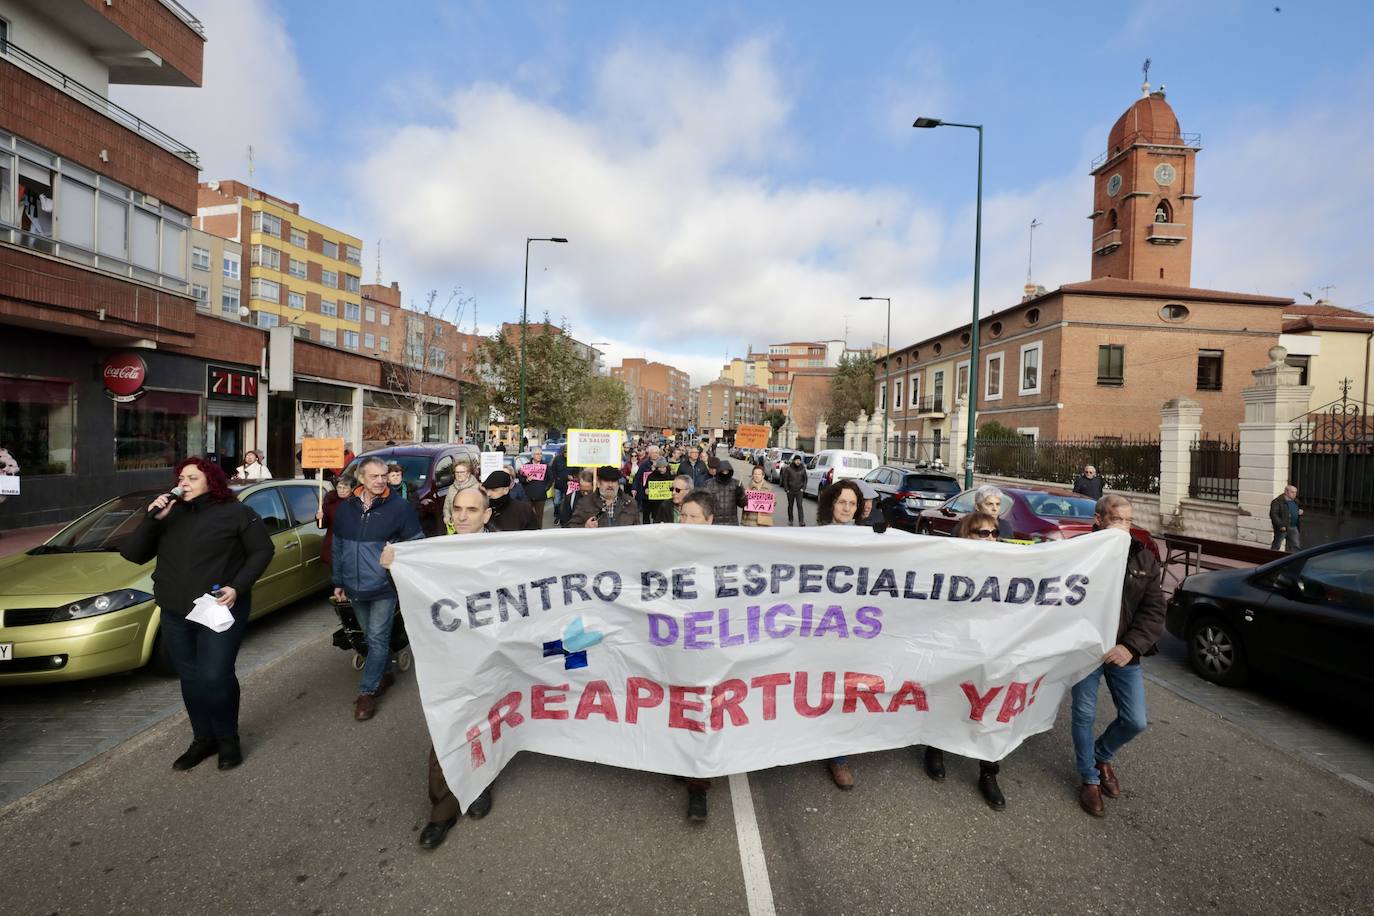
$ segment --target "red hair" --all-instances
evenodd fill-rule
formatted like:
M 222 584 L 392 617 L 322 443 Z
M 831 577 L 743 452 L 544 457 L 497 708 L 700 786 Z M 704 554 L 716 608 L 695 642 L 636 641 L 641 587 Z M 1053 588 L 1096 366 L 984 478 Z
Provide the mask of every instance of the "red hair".
M 217 465 L 200 456 L 192 456 L 178 463 L 173 471 L 178 478 L 186 466 L 194 466 L 202 472 L 206 479 L 209 494 L 215 502 L 224 502 L 235 498 L 229 487 L 229 481 L 223 470 Z

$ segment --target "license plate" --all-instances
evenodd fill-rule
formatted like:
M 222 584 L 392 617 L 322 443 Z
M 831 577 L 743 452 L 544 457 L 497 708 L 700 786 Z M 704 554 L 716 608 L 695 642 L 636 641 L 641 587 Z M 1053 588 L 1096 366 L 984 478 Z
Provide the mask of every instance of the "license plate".
M 8 661 L 13 659 L 13 643 L 0 643 L 0 661 Z

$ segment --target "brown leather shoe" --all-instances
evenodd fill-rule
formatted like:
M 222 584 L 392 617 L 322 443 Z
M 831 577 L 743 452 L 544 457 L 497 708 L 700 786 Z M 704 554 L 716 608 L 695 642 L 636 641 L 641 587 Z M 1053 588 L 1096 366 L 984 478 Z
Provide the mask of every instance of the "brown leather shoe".
M 394 686 L 396 680 L 394 674 L 390 672 L 385 672 L 382 677 L 378 688 L 374 696 L 379 697 L 385 693 L 390 687 Z
M 852 789 L 855 785 L 855 781 L 852 773 L 847 763 L 832 762 L 828 763 L 830 773 L 837 787 L 844 790 Z
M 1100 786 L 1102 794 L 1109 798 L 1118 798 L 1121 794 L 1121 787 L 1118 779 L 1111 764 L 1099 762 L 1094 764 L 1100 775 Z
M 356 697 L 354 717 L 356 721 L 365 721 L 370 719 L 375 715 L 377 705 L 375 696 L 365 694 L 361 694 Z
M 1079 803 L 1083 810 L 1094 817 L 1101 817 L 1105 815 L 1105 808 L 1102 797 L 1101 786 L 1083 783 L 1080 788 Z

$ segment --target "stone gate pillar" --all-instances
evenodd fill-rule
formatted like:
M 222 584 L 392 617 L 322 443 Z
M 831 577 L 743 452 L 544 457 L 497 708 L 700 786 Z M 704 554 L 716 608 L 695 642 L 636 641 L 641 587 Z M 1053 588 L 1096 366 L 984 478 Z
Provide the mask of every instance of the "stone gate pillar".
M 1298 384 L 1300 369 L 1285 365 L 1286 349 L 1278 345 L 1269 349 L 1270 364 L 1252 372 L 1255 383 L 1242 391 L 1245 407 L 1245 419 L 1240 425 L 1240 472 L 1238 500 L 1242 512 L 1238 522 L 1238 536 L 1241 541 L 1269 545 L 1272 541 L 1272 530 L 1268 517 L 1269 504 L 1289 482 L 1289 444 L 1295 425 L 1309 411 L 1312 387 Z
M 965 398 L 955 398 L 946 419 L 945 427 L 947 436 L 945 446 L 946 457 L 944 463 L 947 470 L 961 478 L 965 468 L 966 431 L 967 417 L 965 416 L 966 402 Z
M 1182 500 L 1189 495 L 1191 476 L 1191 446 L 1200 438 L 1202 407 L 1198 402 L 1186 397 L 1177 397 L 1165 403 L 1161 409 L 1160 440 L 1160 518 L 1164 527 L 1174 530 L 1182 530 Z

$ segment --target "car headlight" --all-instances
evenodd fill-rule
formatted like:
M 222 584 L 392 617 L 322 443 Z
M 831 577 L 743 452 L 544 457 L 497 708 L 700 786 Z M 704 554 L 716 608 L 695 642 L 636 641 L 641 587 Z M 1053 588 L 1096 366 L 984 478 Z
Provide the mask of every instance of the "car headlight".
M 53 608 L 49 622 L 55 623 L 97 616 L 125 609 L 153 600 L 154 596 L 136 589 L 122 589 L 105 593 Z

